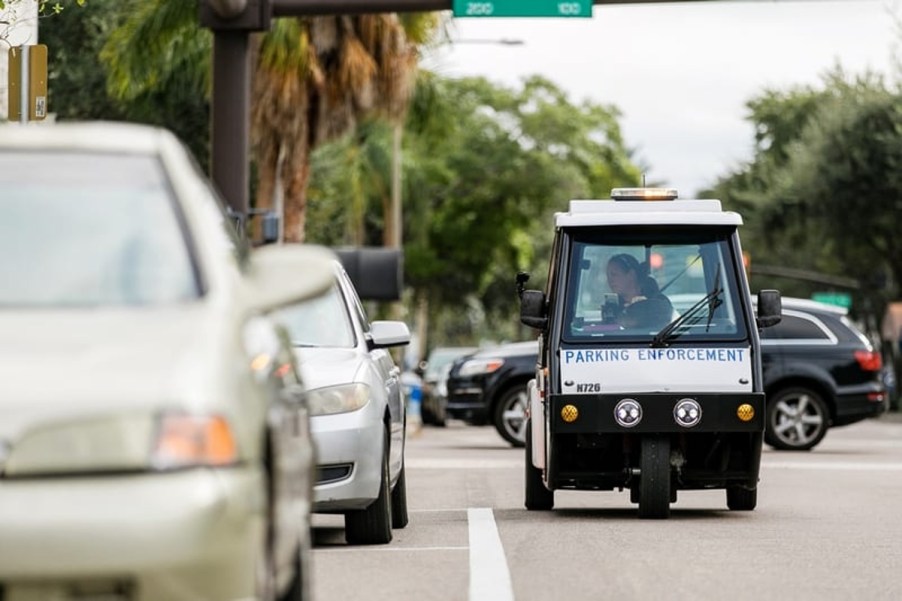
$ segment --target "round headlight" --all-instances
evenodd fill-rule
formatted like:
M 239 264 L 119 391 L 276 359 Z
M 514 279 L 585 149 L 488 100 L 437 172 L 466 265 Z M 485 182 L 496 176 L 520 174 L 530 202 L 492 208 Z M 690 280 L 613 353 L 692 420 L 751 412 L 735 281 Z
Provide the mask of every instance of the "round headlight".
M 641 406 L 636 400 L 628 398 L 624 398 L 614 407 L 614 417 L 616 422 L 620 425 L 627 428 L 633 427 L 641 421 L 642 417 L 642 410 Z
M 683 427 L 689 428 L 697 425 L 700 421 L 702 414 L 702 409 L 698 402 L 693 399 L 685 398 L 678 401 L 674 407 L 673 413 L 676 423 Z

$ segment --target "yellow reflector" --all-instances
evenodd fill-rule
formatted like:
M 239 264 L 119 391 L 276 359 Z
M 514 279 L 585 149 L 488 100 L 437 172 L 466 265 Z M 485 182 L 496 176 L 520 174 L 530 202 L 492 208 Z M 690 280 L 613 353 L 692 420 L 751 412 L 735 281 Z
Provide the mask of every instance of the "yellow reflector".
M 741 421 L 746 422 L 750 421 L 755 416 L 755 411 L 752 405 L 746 403 L 741 405 L 737 409 L 737 416 Z
M 569 404 L 564 406 L 561 410 L 561 416 L 563 420 L 568 423 L 574 422 L 578 417 L 579 413 L 577 407 L 571 404 Z

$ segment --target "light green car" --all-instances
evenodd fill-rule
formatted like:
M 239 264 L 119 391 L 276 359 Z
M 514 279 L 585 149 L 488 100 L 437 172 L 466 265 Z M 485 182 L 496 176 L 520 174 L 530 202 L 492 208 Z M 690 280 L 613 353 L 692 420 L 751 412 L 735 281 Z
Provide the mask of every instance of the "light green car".
M 286 336 L 268 317 L 269 311 L 322 293 L 333 283 L 332 252 L 313 247 L 289 246 L 244 251 L 211 188 L 180 142 L 167 131 L 132 124 L 0 125 L 0 597 L 4 600 L 86 600 L 179 601 L 306 598 L 313 455 L 303 390 Z

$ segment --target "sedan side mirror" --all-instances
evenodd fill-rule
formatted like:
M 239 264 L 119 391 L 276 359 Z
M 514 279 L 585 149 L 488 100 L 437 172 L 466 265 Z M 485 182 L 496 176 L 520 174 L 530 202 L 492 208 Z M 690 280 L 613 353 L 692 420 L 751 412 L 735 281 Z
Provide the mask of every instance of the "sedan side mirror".
M 536 290 L 524 290 L 520 297 L 521 302 L 520 315 L 521 323 L 530 327 L 538 329 L 543 329 L 547 326 L 546 303 L 545 295 L 542 291 Z
M 773 326 L 781 322 L 782 318 L 782 304 L 780 292 L 776 290 L 761 290 L 758 294 L 756 323 L 759 329 Z
M 368 345 L 371 350 L 377 348 L 387 348 L 406 345 L 410 343 L 410 334 L 408 326 L 403 321 L 373 321 L 370 325 L 370 337 L 368 341 Z

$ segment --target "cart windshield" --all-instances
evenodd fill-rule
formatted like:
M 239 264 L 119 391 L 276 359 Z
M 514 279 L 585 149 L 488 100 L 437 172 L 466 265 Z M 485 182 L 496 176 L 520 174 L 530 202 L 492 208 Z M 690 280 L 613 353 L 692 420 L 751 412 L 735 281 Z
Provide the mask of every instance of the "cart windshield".
M 572 236 L 567 289 L 565 300 L 564 341 L 577 342 L 605 339 L 647 341 L 653 346 L 668 346 L 678 340 L 690 343 L 701 340 L 744 340 L 747 334 L 741 302 L 740 286 L 745 286 L 744 280 L 737 277 L 740 264 L 731 245 L 732 229 L 716 232 L 697 228 L 676 232 L 669 228 L 639 234 L 610 232 L 577 233 Z

